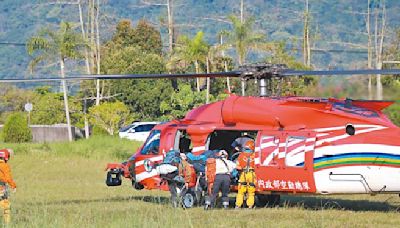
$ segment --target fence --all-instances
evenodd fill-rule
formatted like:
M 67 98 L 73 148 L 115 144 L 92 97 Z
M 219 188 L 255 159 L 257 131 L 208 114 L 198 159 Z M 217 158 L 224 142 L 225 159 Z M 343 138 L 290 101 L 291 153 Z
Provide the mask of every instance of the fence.
M 33 137 L 32 141 L 41 143 L 46 142 L 55 142 L 68 141 L 68 129 L 66 125 L 62 124 L 58 125 L 31 125 L 30 127 L 32 131 L 32 135 Z M 72 126 L 72 135 L 73 139 L 75 139 L 82 138 L 84 135 L 84 131 L 76 127 Z M 4 125 L 0 125 L 0 129 L 2 129 Z

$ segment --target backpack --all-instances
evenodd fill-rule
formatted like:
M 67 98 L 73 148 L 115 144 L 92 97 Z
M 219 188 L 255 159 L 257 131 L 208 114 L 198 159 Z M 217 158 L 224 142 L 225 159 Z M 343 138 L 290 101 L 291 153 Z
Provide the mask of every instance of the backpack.
M 208 150 L 199 155 L 195 155 L 192 153 L 188 153 L 186 154 L 188 158 L 189 164 L 190 162 L 193 166 L 196 172 L 198 173 L 200 172 L 205 173 L 206 165 L 206 161 L 210 158 L 217 158 L 217 153 L 220 151 L 218 150 Z
M 215 179 L 216 171 L 216 159 L 214 158 L 208 158 L 206 162 L 206 178 L 208 183 L 214 183 Z
M 186 169 L 190 170 L 190 172 L 191 176 L 190 174 L 189 188 L 194 187 L 196 185 L 197 177 L 194 167 L 194 166 L 188 163 Z M 185 170 L 185 175 L 187 175 L 186 171 L 188 170 Z

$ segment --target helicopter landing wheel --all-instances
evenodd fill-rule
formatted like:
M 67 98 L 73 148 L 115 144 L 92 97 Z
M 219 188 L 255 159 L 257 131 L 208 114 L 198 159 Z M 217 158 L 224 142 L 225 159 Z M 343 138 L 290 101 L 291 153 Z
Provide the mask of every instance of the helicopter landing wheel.
M 183 208 L 191 208 L 195 206 L 197 202 L 195 193 L 191 190 L 189 190 L 181 197 L 182 203 Z

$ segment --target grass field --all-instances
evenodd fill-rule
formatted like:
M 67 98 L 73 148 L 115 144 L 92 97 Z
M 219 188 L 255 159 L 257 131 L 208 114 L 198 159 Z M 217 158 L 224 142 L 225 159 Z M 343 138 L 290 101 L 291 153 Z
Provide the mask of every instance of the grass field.
M 17 192 L 11 196 L 12 206 L 12 226 L 19 227 L 251 227 L 394 227 L 400 225 L 400 216 L 397 210 L 400 206 L 400 198 L 396 195 L 380 195 L 376 196 L 362 195 L 338 196 L 313 196 L 309 197 L 295 196 L 283 196 L 280 207 L 249 210 L 227 210 L 217 209 L 205 212 L 201 207 L 187 210 L 170 208 L 168 192 L 142 190 L 138 191 L 134 190 L 126 180 L 121 187 L 107 187 L 104 182 L 105 178 L 104 168 L 107 162 L 114 161 L 121 161 L 138 147 L 137 143 L 115 138 L 100 137 L 86 141 L 80 141 L 69 144 L 65 143 L 55 144 L 32 144 L 4 145 L 15 149 L 15 155 L 10 162 L 18 187 Z

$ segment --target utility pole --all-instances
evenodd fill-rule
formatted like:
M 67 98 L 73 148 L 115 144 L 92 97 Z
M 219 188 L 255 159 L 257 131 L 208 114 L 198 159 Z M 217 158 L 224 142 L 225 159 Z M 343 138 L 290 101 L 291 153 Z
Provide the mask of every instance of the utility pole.
M 210 94 L 210 79 L 208 76 L 206 79 L 206 85 L 207 89 L 206 94 L 206 104 L 209 104 L 210 100 L 209 98 Z M 206 57 L 206 69 L 207 73 L 210 73 L 210 70 L 209 59 L 210 58 Z
M 81 30 L 83 40 L 87 40 L 86 32 L 85 31 L 83 19 L 82 6 L 81 0 L 78 0 L 78 4 L 79 18 Z M 89 60 L 88 51 L 86 47 L 85 47 L 84 51 L 85 57 L 86 72 L 90 75 L 91 74 L 91 70 Z
M 67 123 L 68 138 L 71 143 L 73 141 L 71 125 L 69 109 L 68 102 L 67 88 L 66 84 L 66 80 L 63 80 L 62 81 L 63 95 L 64 101 L 65 111 Z M 60 67 L 61 77 L 64 79 L 65 77 L 65 61 L 61 56 L 60 59 Z
M 311 67 L 311 47 L 310 43 L 309 24 L 309 17 L 310 19 L 309 12 L 309 4 L 308 0 L 306 0 L 305 3 L 304 23 L 304 27 L 303 44 L 303 50 L 304 64 L 309 67 Z
M 368 0 L 367 11 L 366 26 L 368 38 L 368 44 L 367 48 L 368 50 L 367 67 L 368 69 L 372 69 L 372 54 L 373 56 L 372 47 L 372 38 L 370 26 L 371 12 L 371 8 L 370 6 L 371 0 Z M 368 75 L 368 99 L 371 100 L 373 99 L 372 90 L 372 75 Z
M 379 12 L 379 8 L 374 9 L 376 13 L 375 16 L 375 56 L 376 68 L 378 69 L 382 69 L 383 63 L 383 46 L 385 33 L 386 23 L 386 9 L 385 2 L 384 0 L 380 1 L 382 8 L 381 14 Z M 378 100 L 382 100 L 383 98 L 383 89 L 381 79 L 381 75 L 377 74 L 376 95 L 376 99 Z M 381 20 L 380 27 L 379 26 L 379 20 L 380 14 L 381 16 Z
M 241 23 L 243 26 L 244 20 L 244 0 L 241 0 L 240 11 L 240 17 Z M 241 80 L 241 90 L 242 90 L 241 92 L 242 96 L 245 96 L 245 86 L 246 88 L 245 80 Z M 243 64 L 241 59 L 239 62 L 239 65 Z
M 98 76 L 101 72 L 100 66 L 100 42 L 99 23 L 99 15 L 100 5 L 99 0 L 97 0 L 96 12 L 95 19 L 96 38 L 96 67 Z M 100 95 L 100 81 L 98 78 L 96 81 L 96 105 L 99 105 L 100 103 L 101 96 Z M 93 1 L 93 7 L 94 5 L 94 0 Z
M 173 0 L 167 0 L 167 4 L 168 20 L 168 27 L 169 45 L 169 51 L 172 55 L 174 44 L 174 34 L 173 17 Z
M 241 0 L 240 13 L 240 17 L 241 23 L 244 23 L 244 0 Z
M 89 139 L 90 136 L 89 131 L 89 125 L 87 115 L 87 102 L 86 95 L 85 93 L 84 104 L 84 121 L 85 137 L 87 139 Z
M 224 51 L 222 47 L 221 49 L 221 55 L 224 59 L 223 64 L 224 62 L 224 71 L 227 72 L 228 70 L 227 61 L 225 59 L 225 51 Z M 226 81 L 227 85 L 228 93 L 231 93 L 230 82 L 230 78 L 228 77 L 227 76 Z M 223 35 L 224 34 L 220 33 L 220 42 L 221 48 L 223 45 Z

